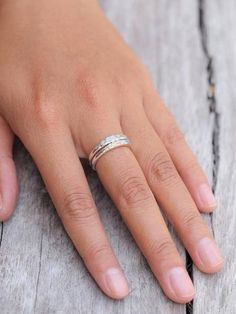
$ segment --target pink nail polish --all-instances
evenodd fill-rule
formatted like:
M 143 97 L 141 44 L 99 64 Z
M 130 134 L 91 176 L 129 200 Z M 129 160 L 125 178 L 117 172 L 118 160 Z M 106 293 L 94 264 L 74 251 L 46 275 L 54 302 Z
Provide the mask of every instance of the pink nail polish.
M 195 290 L 191 280 L 187 272 L 184 268 L 180 267 L 175 267 L 169 271 L 169 279 L 171 287 L 177 297 L 182 298 L 193 297 L 195 293 Z
M 199 197 L 203 208 L 216 208 L 217 204 L 215 197 L 213 193 L 208 184 L 204 183 L 205 184 L 201 184 L 198 189 Z
M 223 263 L 223 259 L 219 250 L 214 240 L 207 237 L 206 237 L 202 239 L 201 239 L 198 244 L 197 249 L 198 254 L 203 265 L 208 268 L 210 267 L 213 268 L 220 268 Z
M 109 288 L 113 295 L 114 294 L 116 296 L 121 298 L 127 295 L 129 291 L 128 285 L 126 280 L 122 272 L 117 268 L 111 268 L 106 271 L 106 281 Z

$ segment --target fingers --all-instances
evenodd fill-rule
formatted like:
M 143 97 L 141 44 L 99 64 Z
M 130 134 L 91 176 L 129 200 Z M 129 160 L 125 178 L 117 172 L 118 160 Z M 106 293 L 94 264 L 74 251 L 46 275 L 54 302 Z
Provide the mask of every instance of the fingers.
M 128 286 L 120 266 L 114 255 L 106 236 L 89 189 L 82 167 L 80 163 L 69 131 L 61 130 L 56 129 L 45 136 L 39 136 L 38 140 L 28 143 L 29 149 L 35 160 L 62 221 L 66 230 L 84 261 L 88 269 L 100 287 L 108 296 L 118 299 L 125 297 L 128 293 Z
M 12 157 L 12 148 L 13 144 L 14 136 L 12 132 L 6 122 L 0 116 L 0 221 L 4 221 L 8 219 L 12 213 L 15 207 L 18 193 L 18 188 L 16 171 L 15 164 Z
M 216 207 L 216 201 L 209 184 L 207 178 L 194 155 L 186 142 L 184 137 L 177 125 L 173 117 L 169 111 L 161 102 L 157 95 L 155 94 L 145 100 L 144 106 L 146 113 L 153 127 L 160 137 L 172 159 L 179 173 L 191 194 L 199 210 L 203 212 L 212 212 Z
M 134 119 L 130 121 L 126 126 L 126 131 L 131 141 L 133 151 L 143 170 L 149 184 L 157 200 L 167 215 L 170 221 L 181 238 L 186 248 L 190 254 L 193 260 L 200 270 L 211 273 L 217 271 L 222 267 L 223 261 L 215 242 L 207 226 L 201 216 L 184 183 L 178 173 L 166 149 L 147 119 L 145 120 L 145 115 L 137 111 Z M 145 148 L 143 144 L 145 142 Z
M 186 270 L 169 233 L 152 193 L 143 174 L 143 173 L 130 149 L 126 147 L 120 147 L 108 152 L 99 159 L 96 166 L 97 171 L 104 186 L 112 198 L 119 209 L 123 218 L 148 261 L 156 277 L 167 296 L 176 302 L 185 303 L 191 300 L 194 295 L 194 288 Z M 97 142 L 104 138 L 108 135 L 115 134 L 115 132 L 109 132 L 100 137 Z

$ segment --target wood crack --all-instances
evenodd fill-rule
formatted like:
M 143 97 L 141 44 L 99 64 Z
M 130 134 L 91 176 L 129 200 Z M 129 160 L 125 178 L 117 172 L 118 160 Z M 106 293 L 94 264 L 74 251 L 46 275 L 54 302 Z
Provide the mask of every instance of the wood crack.
M 194 281 L 193 274 L 193 263 L 191 258 L 187 250 L 185 250 L 186 260 L 186 268 L 189 275 L 192 281 Z M 187 303 L 186 306 L 186 314 L 192 314 L 193 312 L 193 299 L 192 301 Z
M 208 40 L 205 13 L 205 0 L 198 0 L 199 31 L 202 48 L 206 61 L 207 66 L 206 67 L 208 88 L 207 89 L 207 97 L 209 112 L 213 119 L 212 140 L 212 159 L 213 163 L 212 168 L 212 189 L 215 194 L 217 184 L 220 159 L 219 141 L 220 139 L 220 114 L 218 111 L 215 90 L 216 89 L 214 67 L 214 62 L 213 58 L 210 53 L 208 46 Z M 193 263 L 188 253 L 186 251 L 186 264 L 188 272 L 193 281 Z M 186 305 L 186 314 L 192 314 L 194 311 L 193 305 L 193 301 Z M 214 237 L 215 236 L 213 220 L 213 214 L 209 213 L 212 232 Z
M 203 51 L 206 58 L 207 64 L 208 86 L 207 96 L 209 107 L 209 112 L 213 118 L 212 143 L 212 157 L 213 161 L 212 170 L 212 187 L 214 194 L 217 186 L 220 158 L 220 151 L 219 147 L 220 133 L 220 114 L 218 111 L 216 97 L 215 92 L 216 86 L 215 81 L 214 66 L 214 62 L 213 58 L 210 53 L 208 47 L 208 41 L 204 10 L 205 6 L 205 0 L 199 0 L 199 26 L 200 32 Z M 212 232 L 214 233 L 213 215 L 211 212 L 210 216 Z
M 1 226 L 0 237 L 0 248 L 1 248 L 3 237 L 3 222 L 1 222 Z

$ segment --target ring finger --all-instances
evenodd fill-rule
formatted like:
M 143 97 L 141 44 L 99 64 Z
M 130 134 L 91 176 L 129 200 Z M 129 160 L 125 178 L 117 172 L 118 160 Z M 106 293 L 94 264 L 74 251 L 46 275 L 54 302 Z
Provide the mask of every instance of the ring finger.
M 199 269 L 209 273 L 218 271 L 222 266 L 222 258 L 214 240 L 206 224 L 202 218 L 189 192 L 174 165 L 164 145 L 149 122 L 144 112 L 136 110 L 135 118 L 129 114 L 129 121 L 124 127 L 126 133 L 130 139 L 132 144 L 132 148 L 137 159 L 157 200 L 167 215 L 170 221 L 181 238 L 185 246 Z

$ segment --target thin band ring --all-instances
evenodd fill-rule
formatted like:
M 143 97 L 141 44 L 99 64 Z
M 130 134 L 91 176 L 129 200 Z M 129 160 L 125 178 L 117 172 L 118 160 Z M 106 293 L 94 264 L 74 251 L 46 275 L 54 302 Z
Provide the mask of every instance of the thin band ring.
M 130 142 L 128 138 L 125 135 L 121 134 L 115 134 L 117 135 L 112 135 L 107 137 L 98 143 L 93 149 L 89 155 L 89 162 L 94 171 L 95 169 L 96 171 L 96 166 L 97 162 L 103 155 L 109 151 L 119 147 L 128 146 L 130 146 Z

